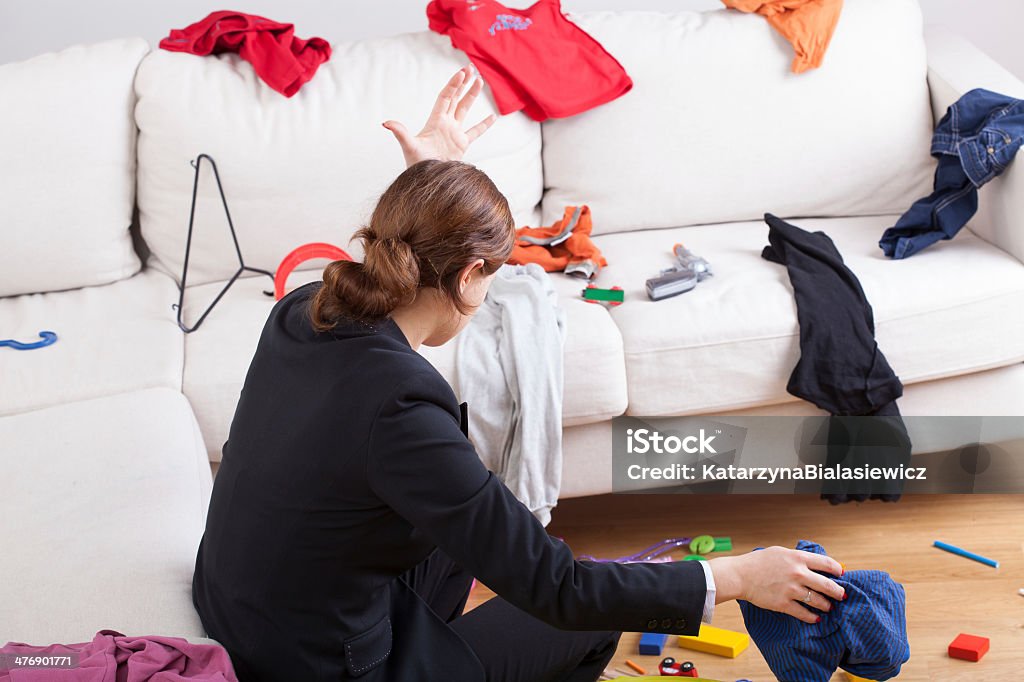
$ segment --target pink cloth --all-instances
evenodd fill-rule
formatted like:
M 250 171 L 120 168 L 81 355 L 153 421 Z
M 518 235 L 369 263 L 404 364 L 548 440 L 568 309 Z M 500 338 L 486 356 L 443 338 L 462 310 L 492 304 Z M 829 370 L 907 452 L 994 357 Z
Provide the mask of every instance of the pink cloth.
M 223 648 L 215 645 L 192 644 L 183 638 L 154 636 L 130 637 L 111 630 L 100 630 L 90 642 L 66 645 L 58 644 L 39 646 L 10 642 L 0 649 L 0 653 L 33 656 L 54 656 L 77 655 L 77 665 L 72 668 L 36 667 L 0 668 L 0 682 L 176 682 L 183 680 L 198 682 L 238 682 L 228 654 Z

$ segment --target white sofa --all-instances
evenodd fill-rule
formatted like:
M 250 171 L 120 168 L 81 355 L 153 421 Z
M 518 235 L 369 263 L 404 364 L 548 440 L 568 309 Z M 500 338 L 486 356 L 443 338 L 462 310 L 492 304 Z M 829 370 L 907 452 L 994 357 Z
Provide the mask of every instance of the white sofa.
M 295 245 L 323 240 L 361 254 L 347 240 L 403 165 L 398 146 L 379 122 L 392 117 L 414 125 L 423 118 L 441 84 L 467 60 L 444 37 L 424 32 L 334 46 L 333 58 L 290 100 L 268 89 L 237 56 L 199 57 L 150 49 L 142 40 L 112 40 L 0 67 L 0 146 L 6 161 L 0 192 L 0 336 L 28 340 L 45 328 L 60 334 L 56 345 L 29 352 L 0 348 L 0 459 L 19 475 L 2 483 L 17 523 L 5 525 L 0 540 L 18 558 L 0 566 L 0 639 L 85 640 L 102 627 L 201 637 L 187 592 L 209 489 L 209 471 L 194 467 L 197 457 L 218 461 L 248 364 L 271 305 L 266 276 L 241 277 L 194 334 L 183 334 L 174 321 L 193 178 L 190 161 L 203 152 L 217 160 L 247 265 L 272 270 Z M 505 193 L 520 225 L 548 224 L 573 202 L 592 206 L 597 243 L 610 262 L 596 283 L 625 288 L 626 304 L 610 310 L 580 300 L 580 281 L 554 274 L 568 318 L 565 370 L 563 498 L 610 491 L 610 418 L 622 414 L 816 414 L 784 391 L 799 352 L 796 312 L 785 269 L 759 258 L 768 230 L 759 219 L 766 210 L 832 236 L 874 305 L 878 341 L 907 388 L 900 407 L 907 415 L 1024 415 L 1024 170 L 1016 165 L 981 191 L 981 211 L 962 234 L 905 261 L 886 261 L 876 243 L 883 229 L 930 187 L 934 163 L 928 154 L 931 128 L 951 102 L 975 86 L 1024 97 L 1024 85 L 977 50 L 943 29 L 924 29 L 915 0 L 848 0 L 822 69 L 798 75 L 788 72 L 792 49 L 760 17 L 731 11 L 594 13 L 574 17 L 621 61 L 636 83 L 629 95 L 577 117 L 538 124 L 519 114 L 503 117 L 465 159 L 485 170 Z M 203 173 L 183 314 L 191 325 L 237 267 L 215 184 Z M 717 275 L 684 296 L 652 304 L 643 294 L 644 280 L 669 264 L 669 246 L 680 240 L 711 261 Z M 119 575 L 174 600 L 139 611 L 135 590 L 107 591 L 118 576 L 90 566 L 129 555 Z M 456 371 L 452 344 L 422 351 L 450 380 Z M 324 261 L 306 263 L 290 279 L 291 287 L 319 277 Z M 88 590 L 110 596 L 121 608 L 91 609 Z M 494 111 L 483 97 L 472 116 Z

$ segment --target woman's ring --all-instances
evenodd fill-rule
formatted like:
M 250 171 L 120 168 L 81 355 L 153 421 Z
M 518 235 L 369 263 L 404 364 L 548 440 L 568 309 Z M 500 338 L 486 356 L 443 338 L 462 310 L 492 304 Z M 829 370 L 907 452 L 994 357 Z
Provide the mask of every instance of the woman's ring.
M 812 595 L 812 591 L 808 590 L 807 594 L 804 599 L 804 602 L 809 604 L 811 601 Z

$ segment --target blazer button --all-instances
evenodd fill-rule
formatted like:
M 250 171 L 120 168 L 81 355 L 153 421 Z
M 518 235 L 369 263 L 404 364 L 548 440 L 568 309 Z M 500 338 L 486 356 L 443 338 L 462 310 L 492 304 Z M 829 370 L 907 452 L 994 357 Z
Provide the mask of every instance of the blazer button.
M 661 626 L 663 629 L 667 629 L 671 628 L 672 624 L 672 619 L 668 618 L 662 619 Z
M 686 620 L 682 618 L 678 618 L 675 623 L 675 627 L 678 629 L 685 629 L 686 627 Z
M 647 628 L 651 630 L 655 629 L 657 627 L 658 621 L 655 619 L 650 619 L 647 623 Z

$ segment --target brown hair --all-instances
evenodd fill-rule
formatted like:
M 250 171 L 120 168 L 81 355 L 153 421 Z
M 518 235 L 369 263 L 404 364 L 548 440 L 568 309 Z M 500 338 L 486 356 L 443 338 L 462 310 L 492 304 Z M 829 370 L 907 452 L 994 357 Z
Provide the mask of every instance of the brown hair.
M 471 165 L 455 161 L 426 160 L 409 167 L 383 193 L 367 225 L 356 231 L 351 239 L 362 239 L 364 261 L 334 261 L 325 268 L 322 285 L 310 302 L 309 313 L 314 329 L 321 332 L 333 329 L 342 317 L 365 322 L 373 322 L 388 317 L 397 307 L 412 302 L 420 288 L 433 287 L 443 293 L 460 313 L 470 312 L 458 288 L 458 275 L 461 269 L 477 259 L 484 259 L 483 274 L 490 275 L 509 258 L 514 243 L 515 224 L 507 201 L 486 174 Z

